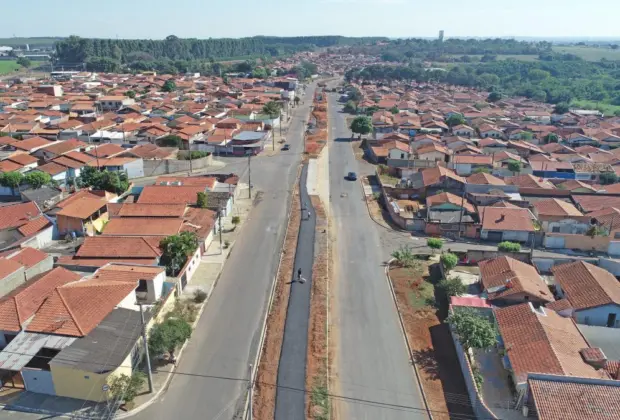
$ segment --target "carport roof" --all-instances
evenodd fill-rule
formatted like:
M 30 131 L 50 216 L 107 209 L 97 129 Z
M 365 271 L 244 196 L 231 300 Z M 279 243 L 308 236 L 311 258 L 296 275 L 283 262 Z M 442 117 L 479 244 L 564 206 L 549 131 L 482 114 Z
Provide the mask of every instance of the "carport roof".
M 23 331 L 16 336 L 0 353 L 0 369 L 14 371 L 18 371 L 28 364 L 41 348 L 55 349 L 60 350 L 74 342 L 77 338 L 64 336 L 27 332 Z

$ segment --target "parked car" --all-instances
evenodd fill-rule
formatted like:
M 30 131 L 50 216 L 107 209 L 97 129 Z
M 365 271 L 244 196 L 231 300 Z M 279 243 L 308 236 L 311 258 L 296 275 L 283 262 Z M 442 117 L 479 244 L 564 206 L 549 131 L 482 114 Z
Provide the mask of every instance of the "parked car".
M 288 144 L 284 144 L 282 148 L 281 149 L 282 151 L 286 151 L 290 150 L 290 145 Z
M 353 181 L 357 180 L 357 174 L 354 172 L 349 172 L 346 177 L 347 180 Z

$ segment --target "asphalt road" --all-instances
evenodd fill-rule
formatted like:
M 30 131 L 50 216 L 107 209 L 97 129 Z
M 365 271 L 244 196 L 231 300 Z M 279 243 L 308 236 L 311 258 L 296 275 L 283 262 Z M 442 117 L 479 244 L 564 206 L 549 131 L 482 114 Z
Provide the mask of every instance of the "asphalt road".
M 284 334 L 278 371 L 275 414 L 275 420 L 305 420 L 305 393 L 298 391 L 305 389 L 306 375 L 306 363 L 312 280 L 312 270 L 314 258 L 314 249 L 316 218 L 306 186 L 308 167 L 306 163 L 303 169 L 300 179 L 300 196 L 305 208 L 310 210 L 310 216 L 307 215 L 307 210 L 303 210 L 302 220 L 297 243 L 294 269 L 290 284 L 291 289 L 288 303 Z M 302 271 L 301 282 L 297 281 L 297 272 L 300 267 Z
M 287 140 L 291 145 L 291 151 L 266 158 L 252 158 L 252 183 L 256 189 L 263 192 L 243 228 L 242 236 L 237 242 L 187 347 L 176 370 L 189 374 L 176 374 L 172 380 L 167 391 L 153 404 L 133 418 L 146 420 L 157 419 L 210 420 L 240 418 L 245 403 L 249 374 L 248 366 L 255 359 L 270 288 L 275 276 L 286 225 L 287 210 L 290 203 L 290 195 L 303 148 L 303 135 L 311 101 L 307 100 L 296 111 L 289 127 Z M 218 170 L 229 172 L 232 167 L 235 172 L 243 174 L 242 181 L 247 182 L 247 159 L 230 160 L 230 166 Z M 314 89 L 314 85 L 308 87 L 306 98 L 312 98 Z
M 332 199 L 331 206 L 336 238 L 335 272 L 337 277 L 335 312 L 337 352 L 337 388 L 330 391 L 346 398 L 332 400 L 341 419 L 396 420 L 427 418 L 419 388 L 410 364 L 396 309 L 384 273 L 382 244 L 377 227 L 369 218 L 360 183 L 345 180 L 344 176 L 350 171 L 360 172 L 349 140 L 351 136 L 343 114 L 339 113 L 341 107 L 336 103 L 337 96 L 329 95 L 330 134 L 333 141 L 330 145 L 330 188 Z M 384 403 L 378 405 L 363 400 Z

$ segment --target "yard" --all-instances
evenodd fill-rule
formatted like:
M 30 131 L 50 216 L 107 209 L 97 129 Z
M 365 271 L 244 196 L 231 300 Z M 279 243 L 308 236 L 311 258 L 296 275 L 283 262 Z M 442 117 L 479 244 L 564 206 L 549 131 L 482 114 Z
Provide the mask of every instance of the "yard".
M 0 75 L 9 74 L 15 71 L 17 71 L 21 69 L 21 68 L 20 64 L 19 66 L 16 61 L 0 61 Z
M 435 290 L 429 271 L 435 274 L 434 261 L 420 261 L 421 268 L 392 267 L 388 273 L 395 293 L 399 311 L 404 323 L 408 342 L 411 348 L 420 378 L 421 385 L 424 391 L 434 419 L 447 419 L 453 416 L 473 416 L 464 381 L 460 373 L 460 368 L 448 327 L 440 321 L 435 305 Z

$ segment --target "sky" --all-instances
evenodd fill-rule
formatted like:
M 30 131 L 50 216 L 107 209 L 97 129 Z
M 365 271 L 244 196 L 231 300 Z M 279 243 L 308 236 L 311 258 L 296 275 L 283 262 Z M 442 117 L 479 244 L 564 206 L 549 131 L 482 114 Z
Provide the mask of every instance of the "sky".
M 0 0 L 0 14 L 3 18 L 0 27 L 0 37 L 59 36 L 78 35 L 84 37 L 111 38 L 143 38 L 160 39 L 170 35 L 199 38 L 241 37 L 259 35 L 295 36 L 310 35 L 381 36 L 394 37 L 435 37 L 442 28 L 447 37 L 595 37 L 620 38 L 620 26 L 617 22 L 620 11 L 620 0 L 518 0 L 514 1 L 480 0 L 234 0 L 109 0 L 89 1 L 67 0 Z

